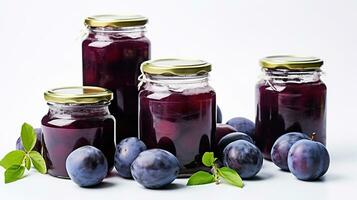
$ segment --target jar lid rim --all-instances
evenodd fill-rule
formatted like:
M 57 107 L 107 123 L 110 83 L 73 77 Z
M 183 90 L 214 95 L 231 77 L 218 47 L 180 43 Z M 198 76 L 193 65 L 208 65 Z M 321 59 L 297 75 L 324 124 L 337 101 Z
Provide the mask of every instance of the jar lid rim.
M 95 15 L 87 17 L 84 22 L 85 25 L 91 27 L 125 27 L 142 26 L 146 24 L 147 24 L 148 20 L 149 19 L 141 15 L 131 14 L 115 15 L 117 14 L 104 14 L 102 15 Z
M 151 60 L 144 62 L 141 64 L 141 68 L 142 72 L 150 74 L 163 75 L 179 75 L 177 76 L 186 75 L 191 75 L 205 73 L 211 72 L 212 68 L 211 64 L 205 61 L 201 60 L 194 59 L 172 58 L 165 58 L 163 59 L 159 59 Z
M 323 60 L 320 59 L 320 58 L 309 56 L 286 55 L 276 55 L 274 56 L 270 56 L 263 58 L 260 60 L 260 64 L 262 68 L 275 69 L 282 68 L 296 70 L 304 70 L 319 69 L 323 64 Z
M 69 104 L 94 104 L 102 102 L 110 102 L 113 98 L 113 93 L 109 90 L 104 88 L 93 86 L 72 86 L 68 87 L 63 87 L 51 89 L 44 92 L 44 99 L 48 102 L 54 103 Z

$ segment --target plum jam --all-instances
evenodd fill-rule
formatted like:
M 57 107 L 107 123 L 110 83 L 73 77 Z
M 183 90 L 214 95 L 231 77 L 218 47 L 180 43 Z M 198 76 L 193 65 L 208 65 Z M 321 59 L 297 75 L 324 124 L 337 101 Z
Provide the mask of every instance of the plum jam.
M 42 127 L 43 135 L 42 139 L 43 145 L 43 155 L 50 175 L 63 178 L 68 178 L 68 176 L 65 165 L 68 155 L 74 150 L 82 146 L 89 145 L 93 146 L 101 150 L 107 158 L 109 172 L 113 168 L 115 148 L 115 119 L 109 112 L 108 106 L 113 97 L 113 93 L 103 88 L 95 87 L 69 87 L 50 90 L 45 93 L 45 98 L 49 106 L 49 110 L 42 120 Z
M 257 108 L 256 119 L 256 127 L 255 138 L 256 144 L 261 150 L 265 158 L 271 160 L 270 154 L 272 146 L 278 137 L 288 132 L 301 132 L 311 136 L 313 133 L 316 141 L 326 144 L 326 85 L 321 81 L 320 77 L 321 73 L 320 68 L 324 62 L 318 58 L 310 57 L 280 56 L 271 56 L 261 60 L 262 69 L 265 77 L 256 84 L 256 104 Z
M 146 17 L 138 16 L 97 15 L 99 16 L 88 17 L 85 21 L 86 26 L 88 27 L 89 33 L 87 37 L 82 44 L 83 80 L 83 85 L 98 86 L 110 89 L 114 94 L 114 100 L 109 107 L 110 111 L 116 118 L 116 125 L 117 131 L 116 142 L 118 143 L 123 139 L 127 137 L 138 137 L 138 91 L 137 86 L 140 73 L 140 64 L 150 58 L 150 42 L 145 36 L 145 24 L 148 22 Z
M 216 121 L 216 95 L 214 90 L 208 85 L 208 72 L 211 71 L 211 65 L 203 61 L 184 60 L 174 59 L 159 59 L 142 63 L 142 69 L 143 73 L 141 79 L 143 84 L 143 89 L 139 94 L 139 125 L 140 139 L 150 148 L 159 148 L 167 150 L 176 156 L 181 163 L 180 177 L 186 177 L 198 171 L 207 169 L 202 164 L 201 160 L 204 153 L 208 151 L 212 151 Z

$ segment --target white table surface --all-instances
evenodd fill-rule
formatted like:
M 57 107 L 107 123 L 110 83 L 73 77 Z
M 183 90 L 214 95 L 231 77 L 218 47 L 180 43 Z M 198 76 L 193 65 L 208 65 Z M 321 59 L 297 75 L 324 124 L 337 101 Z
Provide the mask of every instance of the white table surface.
M 185 186 L 187 179 L 177 179 L 171 186 L 166 189 L 160 190 L 152 190 L 146 189 L 134 181 L 121 178 L 116 175 L 114 170 L 111 177 L 105 179 L 103 183 L 95 188 L 81 188 L 76 185 L 70 180 L 55 178 L 48 175 L 37 174 L 33 168 L 23 179 L 16 182 L 4 185 L 2 176 L 0 176 L 0 198 L 5 200 L 14 199 L 39 200 L 43 199 L 50 200 L 75 199 L 88 200 L 93 199 L 153 199 L 157 200 L 178 199 L 249 199 L 290 199 L 304 200 L 307 199 L 329 199 L 333 200 L 344 199 L 353 199 L 354 191 L 357 185 L 357 175 L 356 170 L 357 162 L 356 158 L 357 152 L 357 148 L 350 146 L 346 146 L 342 149 L 337 146 L 331 146 L 329 149 L 331 153 L 331 164 L 328 172 L 321 180 L 313 182 L 306 182 L 297 180 L 292 174 L 280 170 L 272 163 L 264 160 L 264 164 L 262 169 L 254 180 L 244 180 L 245 185 L 243 189 L 238 188 L 225 184 L 217 185 L 213 184 L 198 186 Z

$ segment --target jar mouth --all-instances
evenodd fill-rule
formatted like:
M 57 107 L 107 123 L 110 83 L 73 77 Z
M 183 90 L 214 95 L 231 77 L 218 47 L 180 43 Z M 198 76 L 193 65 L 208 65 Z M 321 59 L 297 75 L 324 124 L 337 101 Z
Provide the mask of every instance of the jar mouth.
M 95 104 L 108 102 L 109 103 L 113 98 L 113 93 L 109 90 L 104 88 L 92 86 L 75 86 L 71 87 L 64 87 L 52 89 L 45 92 L 44 95 L 45 100 L 49 103 L 65 104 L 70 105 L 76 105 Z

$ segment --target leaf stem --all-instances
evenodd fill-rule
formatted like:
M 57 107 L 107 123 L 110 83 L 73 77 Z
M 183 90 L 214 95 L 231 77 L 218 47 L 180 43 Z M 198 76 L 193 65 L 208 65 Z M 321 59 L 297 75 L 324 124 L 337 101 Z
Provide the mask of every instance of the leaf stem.
M 212 168 L 213 170 L 214 180 L 216 184 L 219 184 L 220 183 L 220 179 L 218 171 L 218 166 L 215 164 L 213 164 Z

